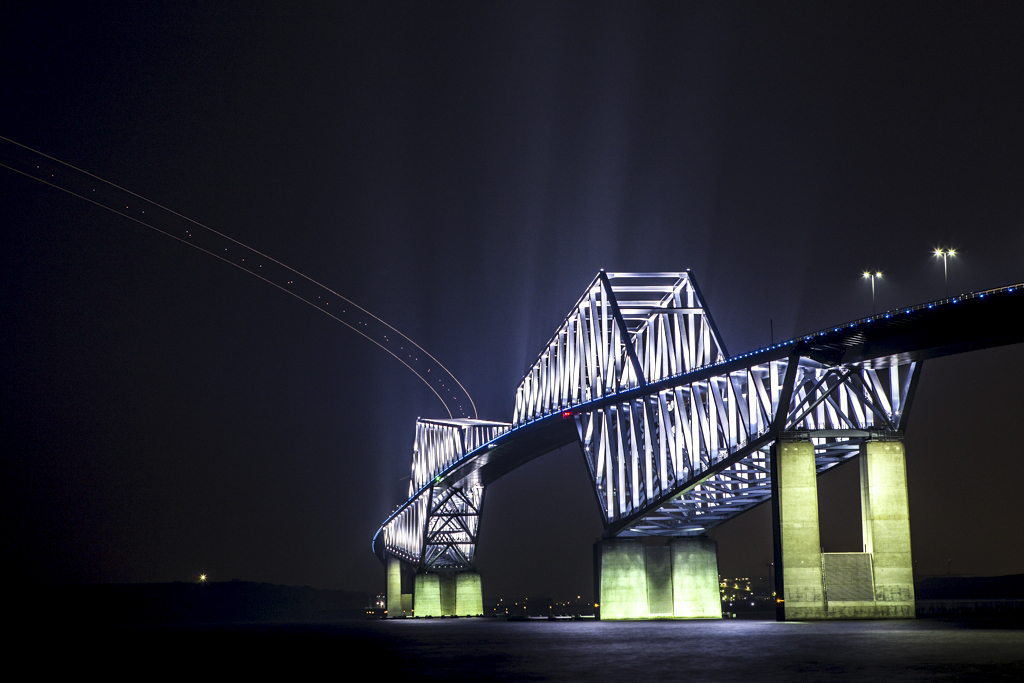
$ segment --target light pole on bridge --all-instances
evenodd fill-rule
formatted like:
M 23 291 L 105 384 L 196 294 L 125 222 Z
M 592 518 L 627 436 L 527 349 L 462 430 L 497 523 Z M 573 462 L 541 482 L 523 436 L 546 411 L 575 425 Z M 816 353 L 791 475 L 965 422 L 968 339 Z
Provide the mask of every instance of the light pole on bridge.
M 948 291 L 948 259 L 954 257 L 956 254 L 955 250 L 951 248 L 946 249 L 938 248 L 934 250 L 934 255 L 937 257 L 941 257 L 943 261 L 944 271 L 945 295 L 948 299 L 949 294 Z
M 871 283 L 872 301 L 872 314 L 874 315 L 876 311 L 875 308 L 875 279 L 882 276 L 882 272 L 873 272 L 865 271 L 862 276 L 866 279 L 870 279 Z

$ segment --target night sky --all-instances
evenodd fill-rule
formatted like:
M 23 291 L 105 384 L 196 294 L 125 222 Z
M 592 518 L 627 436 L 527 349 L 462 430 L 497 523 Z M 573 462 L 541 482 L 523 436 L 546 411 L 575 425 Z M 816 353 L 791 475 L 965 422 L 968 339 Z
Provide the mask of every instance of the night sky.
M 520 378 L 598 270 L 694 272 L 731 353 L 795 336 L 872 313 L 864 269 L 882 270 L 876 297 L 879 310 L 940 298 L 945 286 L 935 247 L 957 248 L 948 273 L 951 294 L 1024 281 L 1024 8 L 1018 3 L 221 3 L 199 10 L 190 3 L 6 3 L 0 7 L 0 135 L 74 164 L 204 223 L 315 278 L 387 320 L 445 363 L 472 394 L 482 418 L 509 421 Z M 390 356 L 332 319 L 237 269 L 106 211 L 0 167 L 0 386 L 2 442 L 0 545 L 9 577 L 29 584 L 237 579 L 377 592 L 385 575 L 369 546 L 378 525 L 406 495 L 415 418 L 447 416 L 432 392 Z M 926 362 L 906 436 L 914 560 L 919 575 L 1024 573 L 1021 423 L 1024 344 Z M 580 451 L 568 447 L 531 463 L 488 488 L 478 557 L 486 596 L 548 594 L 558 599 L 591 591 L 591 545 L 603 530 Z M 723 575 L 765 575 L 771 552 L 769 509 L 763 506 L 715 531 Z M 860 550 L 856 465 L 823 476 L 820 491 L 824 550 Z

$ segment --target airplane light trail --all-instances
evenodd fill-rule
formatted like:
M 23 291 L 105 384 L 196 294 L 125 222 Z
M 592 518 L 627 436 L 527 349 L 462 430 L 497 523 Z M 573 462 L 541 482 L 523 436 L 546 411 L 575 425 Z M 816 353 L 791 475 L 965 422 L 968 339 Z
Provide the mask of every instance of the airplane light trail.
M 185 244 L 238 268 L 304 302 L 353 330 L 391 355 L 425 383 L 443 404 L 450 417 L 477 417 L 476 408 L 469 393 L 445 366 L 410 338 L 380 318 L 316 280 L 226 235 L 129 190 L 67 163 L 0 135 L 0 166 L 80 198 Z

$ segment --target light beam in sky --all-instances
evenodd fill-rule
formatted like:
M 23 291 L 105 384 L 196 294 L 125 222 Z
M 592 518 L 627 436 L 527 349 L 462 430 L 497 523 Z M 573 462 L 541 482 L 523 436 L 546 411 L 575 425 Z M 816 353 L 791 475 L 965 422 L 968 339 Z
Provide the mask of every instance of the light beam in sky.
M 476 408 L 468 392 L 448 369 L 420 346 L 388 323 L 321 283 L 278 261 L 242 243 L 166 207 L 72 165 L 4 137 L 0 135 L 0 166 L 68 193 L 188 245 L 238 268 L 299 299 L 353 330 L 391 355 L 424 382 L 444 405 L 449 417 L 477 417 Z

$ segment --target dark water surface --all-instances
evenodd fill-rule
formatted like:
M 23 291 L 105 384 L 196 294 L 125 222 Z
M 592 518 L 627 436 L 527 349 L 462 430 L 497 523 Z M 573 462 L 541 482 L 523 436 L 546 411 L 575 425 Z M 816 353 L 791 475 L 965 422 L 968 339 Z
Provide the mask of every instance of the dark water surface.
M 124 628 L 90 634 L 67 634 L 86 646 L 76 660 L 84 664 L 99 663 L 113 651 L 162 666 L 208 673 L 289 669 L 300 676 L 327 665 L 335 678 L 360 680 L 493 681 L 672 681 L 1024 681 L 1024 630 L 929 620 L 814 623 L 728 620 L 718 621 L 580 622 L 504 622 L 486 618 L 349 622 L 333 624 L 247 624 Z

